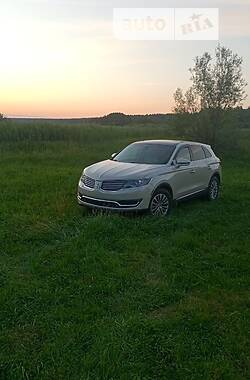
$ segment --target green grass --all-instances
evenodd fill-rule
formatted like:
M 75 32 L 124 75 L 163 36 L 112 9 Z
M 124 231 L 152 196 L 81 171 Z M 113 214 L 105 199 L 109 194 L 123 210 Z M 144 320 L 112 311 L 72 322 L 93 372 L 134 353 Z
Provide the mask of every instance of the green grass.
M 75 196 L 78 179 L 83 167 L 97 160 L 103 159 L 135 139 L 171 137 L 170 132 L 161 128 L 77 127 L 72 128 L 32 126 L 0 125 L 0 177 L 1 181 L 0 206 L 0 379 L 94 379 L 179 380 L 188 379 L 249 379 L 249 309 L 250 185 L 250 138 L 244 134 L 244 144 L 234 160 L 227 152 L 223 161 L 223 188 L 221 197 L 215 204 L 202 200 L 194 200 L 180 204 L 166 220 L 144 216 L 130 217 L 115 215 L 93 217 L 77 207 Z

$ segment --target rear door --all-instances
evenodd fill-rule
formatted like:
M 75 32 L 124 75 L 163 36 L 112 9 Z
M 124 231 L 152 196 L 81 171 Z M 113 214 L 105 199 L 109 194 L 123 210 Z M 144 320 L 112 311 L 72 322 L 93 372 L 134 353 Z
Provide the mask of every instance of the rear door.
M 198 191 L 203 190 L 207 187 L 208 181 L 209 176 L 211 175 L 209 166 L 208 165 L 208 161 L 206 157 L 205 152 L 202 147 L 201 145 L 197 144 L 190 146 L 191 150 L 192 163 L 194 187 L 194 191 Z

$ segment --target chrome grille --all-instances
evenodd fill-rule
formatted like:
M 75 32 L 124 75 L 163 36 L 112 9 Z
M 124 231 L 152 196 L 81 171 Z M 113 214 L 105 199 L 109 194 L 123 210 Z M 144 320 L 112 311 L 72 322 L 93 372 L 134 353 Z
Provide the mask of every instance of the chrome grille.
M 117 191 L 123 188 L 124 185 L 126 181 L 120 180 L 115 180 L 111 181 L 103 181 L 101 188 L 104 190 L 111 191 Z
M 86 187 L 93 188 L 95 187 L 95 180 L 91 178 L 84 175 L 82 178 L 82 181 Z

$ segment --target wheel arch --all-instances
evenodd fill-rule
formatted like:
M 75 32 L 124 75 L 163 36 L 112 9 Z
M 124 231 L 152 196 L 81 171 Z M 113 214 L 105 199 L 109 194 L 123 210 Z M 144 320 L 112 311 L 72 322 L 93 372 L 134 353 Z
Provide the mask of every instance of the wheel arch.
M 169 183 L 165 182 L 158 184 L 155 188 L 152 193 L 152 197 L 156 192 L 157 191 L 161 189 L 168 190 L 172 197 L 173 199 L 173 190 Z
M 216 177 L 219 181 L 219 184 L 221 184 L 221 176 L 219 172 L 214 172 L 216 173 L 213 173 L 210 179 L 211 182 L 212 178 Z

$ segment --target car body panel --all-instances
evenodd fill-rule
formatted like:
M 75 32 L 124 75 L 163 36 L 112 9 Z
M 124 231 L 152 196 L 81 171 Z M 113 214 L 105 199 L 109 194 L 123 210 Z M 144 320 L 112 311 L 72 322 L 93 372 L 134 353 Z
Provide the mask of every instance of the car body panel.
M 123 163 L 112 160 L 105 160 L 90 166 L 85 169 L 85 174 L 90 177 L 96 180 L 114 180 L 118 178 L 121 179 L 134 179 L 138 177 L 146 177 L 152 175 L 157 169 L 158 171 L 160 165 L 135 164 L 136 163 Z M 166 165 L 161 165 L 164 169 Z

